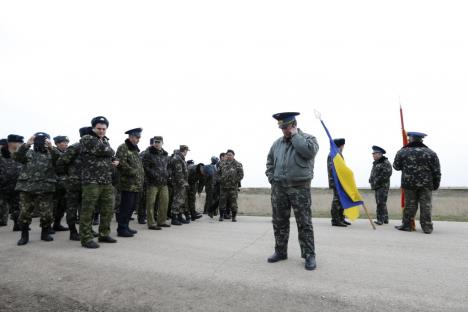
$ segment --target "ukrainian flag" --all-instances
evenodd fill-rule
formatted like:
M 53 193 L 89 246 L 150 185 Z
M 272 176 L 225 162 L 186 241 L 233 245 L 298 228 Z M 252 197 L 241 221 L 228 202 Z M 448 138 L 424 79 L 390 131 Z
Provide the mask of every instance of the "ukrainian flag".
M 330 142 L 330 156 L 332 160 L 332 168 L 333 176 L 340 202 L 344 210 L 344 214 L 348 219 L 353 220 L 359 218 L 360 207 L 363 203 L 362 198 L 357 188 L 352 170 L 348 168 L 329 132 L 322 119 L 321 122 L 326 132 Z

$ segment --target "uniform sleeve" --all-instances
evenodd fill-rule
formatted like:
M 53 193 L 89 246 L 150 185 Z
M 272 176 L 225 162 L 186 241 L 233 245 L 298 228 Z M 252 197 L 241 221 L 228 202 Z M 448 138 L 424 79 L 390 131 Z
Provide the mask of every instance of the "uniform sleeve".
M 150 152 L 146 152 L 148 153 L 144 153 L 142 157 L 142 162 L 144 170 L 147 176 L 153 179 L 156 178 L 156 174 L 154 168 L 153 162 L 151 158 Z
M 328 177 L 329 187 L 330 189 L 335 188 L 335 184 L 333 176 L 332 161 L 331 157 L 329 155 L 327 158 L 327 165 Z
M 396 154 L 393 164 L 393 168 L 398 171 L 402 170 L 402 163 L 401 154 L 401 150 Z
M 30 146 L 25 143 L 19 147 L 19 148 L 15 154 L 14 152 L 14 160 L 18 162 L 23 164 L 27 164 L 29 160 L 27 156 L 28 151 L 30 150 Z
M 238 180 L 239 184 L 242 179 L 243 179 L 244 175 L 243 167 L 242 163 L 238 162 L 237 161 L 237 166 L 236 168 Z
M 117 150 L 116 157 L 119 161 L 118 169 L 122 175 L 129 176 L 135 176 L 139 173 L 138 172 L 137 168 L 133 168 L 130 164 L 128 158 L 127 147 L 126 149 L 125 145 L 121 145 Z
M 273 144 L 267 156 L 266 168 L 266 172 L 265 173 L 267 177 L 270 184 L 273 182 L 274 178 L 274 146 Z
M 319 146 L 317 141 L 315 137 L 307 135 L 306 136 L 299 133 L 295 134 L 297 135 L 292 136 L 291 143 L 292 143 L 297 154 L 298 154 L 303 158 L 309 160 L 314 158 L 318 151 L 319 150 Z
M 441 176 L 441 171 L 440 164 L 438 156 L 434 153 L 434 157 L 432 159 L 431 163 L 431 167 L 433 179 L 433 190 L 437 190 L 440 186 Z
M 114 150 L 107 144 L 105 142 L 93 137 L 93 136 L 89 135 L 86 135 L 81 138 L 80 142 L 83 149 L 83 152 L 86 153 L 92 154 L 98 157 L 112 157 L 114 154 Z

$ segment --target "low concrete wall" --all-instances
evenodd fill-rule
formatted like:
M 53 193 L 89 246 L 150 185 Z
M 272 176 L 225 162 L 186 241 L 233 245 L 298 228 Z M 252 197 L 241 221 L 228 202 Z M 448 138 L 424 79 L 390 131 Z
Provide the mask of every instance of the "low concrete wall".
M 433 216 L 434 220 L 468 221 L 468 189 L 464 188 L 444 188 L 437 191 L 433 192 Z M 270 188 L 242 188 L 239 194 L 238 202 L 239 210 L 239 214 L 248 215 L 271 216 Z M 332 197 L 332 191 L 325 188 L 312 188 L 312 212 L 314 217 L 329 217 Z M 389 214 L 392 219 L 401 219 L 400 196 L 400 189 L 391 189 L 387 203 Z M 361 194 L 372 217 L 374 217 L 376 207 L 374 193 L 371 189 L 360 189 Z M 204 195 L 197 199 L 197 208 L 200 210 L 204 202 Z M 360 217 L 365 217 L 363 209 Z

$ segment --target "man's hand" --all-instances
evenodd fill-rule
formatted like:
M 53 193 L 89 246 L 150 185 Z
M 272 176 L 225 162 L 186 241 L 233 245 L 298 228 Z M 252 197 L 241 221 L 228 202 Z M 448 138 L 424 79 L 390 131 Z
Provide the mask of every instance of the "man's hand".
M 52 149 L 53 146 L 52 145 L 51 141 L 49 139 L 45 139 L 45 143 L 47 147 L 47 148 Z
M 31 136 L 28 140 L 26 144 L 29 146 L 30 146 L 34 143 L 35 135 Z
M 112 160 L 112 164 L 115 168 L 116 167 L 119 165 L 119 161 L 118 160 L 114 160 L 113 162 Z

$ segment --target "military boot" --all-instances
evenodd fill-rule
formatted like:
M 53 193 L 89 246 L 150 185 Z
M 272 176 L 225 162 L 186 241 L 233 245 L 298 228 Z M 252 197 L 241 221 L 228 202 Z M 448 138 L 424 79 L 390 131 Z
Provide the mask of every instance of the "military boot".
M 134 235 L 138 233 L 138 231 L 130 228 L 129 225 L 129 223 L 127 223 L 126 226 L 127 230 Z
M 94 241 L 92 240 L 87 241 L 89 242 L 83 243 L 82 242 L 82 247 L 90 249 L 95 249 L 100 247 L 100 245 Z
M 184 213 L 185 219 L 187 222 L 187 223 L 191 223 L 189 222 L 194 221 L 191 217 L 190 213 Z
M 179 226 L 183 224 L 178 220 L 178 218 L 177 214 L 172 214 L 171 223 L 172 225 L 176 225 Z
M 232 217 L 231 221 L 233 222 L 237 222 L 236 215 L 237 217 L 237 213 L 235 212 L 232 213 Z
M 267 261 L 269 263 L 274 263 L 279 261 L 286 260 L 287 258 L 287 254 L 285 253 L 280 253 L 276 251 L 275 251 L 273 255 L 268 258 Z
M 117 236 L 122 237 L 132 237 L 135 235 L 133 234 L 132 234 L 124 224 L 119 224 L 117 230 Z
M 220 212 L 219 216 L 219 220 L 220 222 L 224 221 L 224 213 L 222 212 Z
M 99 213 L 94 213 L 92 225 L 99 225 L 100 221 L 99 223 Z
M 80 236 L 78 232 L 75 224 L 71 223 L 69 224 L 70 234 L 69 239 L 73 241 L 80 241 Z
M 43 227 L 41 231 L 41 240 L 46 241 L 53 241 L 54 239 L 50 234 L 49 230 L 51 229 L 48 227 Z
M 69 229 L 69 228 L 64 226 L 60 224 L 60 221 L 56 221 L 53 226 L 53 230 L 57 232 L 58 231 L 68 231 Z
M 410 224 L 404 223 L 402 225 L 396 226 L 394 227 L 398 230 L 402 231 L 406 231 L 411 232 L 412 230 Z
M 204 215 L 202 214 L 201 214 L 195 211 L 192 211 L 191 214 L 191 220 L 195 221 L 195 220 L 200 218 Z
M 373 222 L 377 225 L 383 225 L 383 222 L 380 220 L 376 220 Z
M 182 213 L 180 214 L 178 214 L 178 219 L 180 223 L 184 224 L 188 224 L 190 223 L 190 219 L 186 220 L 186 218 L 185 220 Z
M 21 246 L 27 244 L 29 241 L 29 230 L 28 230 L 26 225 L 25 224 L 26 229 L 23 229 L 21 233 L 21 237 L 19 241 L 17 243 L 18 246 Z
M 13 231 L 21 231 L 21 228 L 18 222 L 16 221 L 14 221 Z
M 332 226 L 345 227 L 347 227 L 347 225 L 339 220 L 332 220 L 331 223 Z
M 314 270 L 316 267 L 316 263 L 315 256 L 313 255 L 306 255 L 305 260 L 305 269 L 308 270 Z

